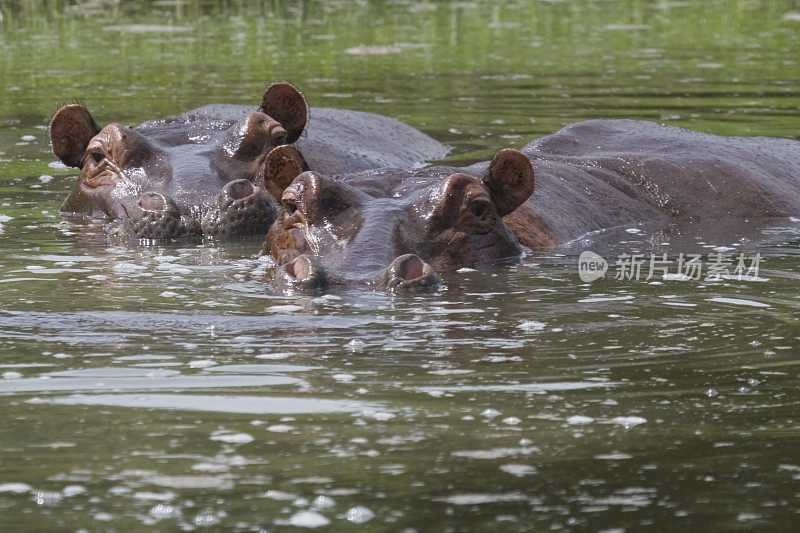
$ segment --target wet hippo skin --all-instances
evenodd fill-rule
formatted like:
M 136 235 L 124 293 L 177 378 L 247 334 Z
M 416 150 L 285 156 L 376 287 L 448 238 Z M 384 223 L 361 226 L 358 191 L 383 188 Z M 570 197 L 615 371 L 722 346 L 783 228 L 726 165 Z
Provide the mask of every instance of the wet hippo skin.
M 518 259 L 525 249 L 563 244 L 600 229 L 639 222 L 666 220 L 770 218 L 800 215 L 800 142 L 786 139 L 722 137 L 646 122 L 627 120 L 598 120 L 575 124 L 525 146 L 522 150 L 499 151 L 491 161 L 464 168 L 434 167 L 418 170 L 379 169 L 336 176 L 312 172 L 299 172 L 281 194 L 283 212 L 269 230 L 264 250 L 280 264 L 282 279 L 290 283 L 313 286 L 337 283 L 364 282 L 396 289 L 436 286 L 436 271 Z
M 265 175 L 286 172 L 288 166 L 298 172 L 312 168 L 324 173 L 339 174 L 386 166 L 412 168 L 447 154 L 447 148 L 426 135 L 392 118 L 362 112 L 308 107 L 302 94 L 288 82 L 275 82 L 265 90 L 260 107 L 219 104 L 205 106 L 174 117 L 149 121 L 133 128 L 112 123 L 100 129 L 86 108 L 78 104 L 62 107 L 51 120 L 50 131 L 53 153 L 66 164 L 81 169 L 76 185 L 62 205 L 61 212 L 113 219 L 117 233 L 141 239 L 173 239 L 189 237 L 263 235 L 277 216 L 278 206 L 265 188 Z

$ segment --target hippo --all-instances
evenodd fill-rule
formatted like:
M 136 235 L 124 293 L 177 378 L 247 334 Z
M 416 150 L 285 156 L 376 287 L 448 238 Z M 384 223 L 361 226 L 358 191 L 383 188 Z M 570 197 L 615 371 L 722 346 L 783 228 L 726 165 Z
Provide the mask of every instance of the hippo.
M 81 169 L 77 183 L 60 208 L 63 213 L 111 219 L 114 232 L 142 240 L 156 240 L 211 237 L 240 237 L 265 234 L 278 213 L 277 203 L 264 187 L 266 174 L 285 175 L 284 166 L 299 172 L 310 169 L 332 175 L 388 166 L 411 168 L 447 155 L 447 148 L 414 128 L 388 117 L 355 111 L 308 107 L 303 94 L 288 82 L 274 82 L 266 88 L 259 108 L 225 104 L 206 105 L 177 116 L 149 121 L 132 128 L 113 123 L 100 128 L 84 105 L 65 105 L 54 115 L 49 128 L 53 153 L 66 165 Z M 274 178 L 266 181 L 269 185 L 286 187 Z
M 648 122 L 629 120 L 595 120 L 574 124 L 519 149 L 500 150 L 491 161 L 462 168 L 437 166 L 424 169 L 381 169 L 336 176 L 311 171 L 299 172 L 281 194 L 282 213 L 269 230 L 263 252 L 280 264 L 280 279 L 294 285 L 316 287 L 340 283 L 367 283 L 392 290 L 433 288 L 438 284 L 437 271 L 519 260 L 526 250 L 564 245 L 591 232 L 623 225 L 652 221 L 786 217 L 800 214 L 800 142 L 788 139 L 715 136 Z

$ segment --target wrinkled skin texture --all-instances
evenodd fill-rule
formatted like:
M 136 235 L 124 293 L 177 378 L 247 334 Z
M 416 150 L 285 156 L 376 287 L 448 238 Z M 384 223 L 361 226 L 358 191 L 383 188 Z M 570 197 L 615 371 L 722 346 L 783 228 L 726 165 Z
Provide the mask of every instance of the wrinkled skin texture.
M 575 124 L 525 146 L 521 152 L 505 149 L 488 162 L 461 169 L 439 167 L 410 171 L 383 169 L 333 177 L 303 172 L 285 189 L 282 199 L 284 212 L 269 230 L 265 250 L 282 265 L 309 264 L 310 277 L 293 275 L 293 267 L 284 267 L 284 278 L 299 285 L 365 281 L 392 288 L 392 260 L 410 253 L 419 259 L 407 273 L 395 276 L 394 283 L 416 279 L 412 274 L 422 274 L 421 263 L 439 271 L 520 257 L 524 250 L 564 244 L 593 231 L 641 222 L 679 220 L 768 218 L 800 215 L 800 142 L 785 139 L 721 137 L 645 122 L 625 120 L 599 120 Z M 533 173 L 526 170 L 526 162 L 535 169 L 535 193 Z
M 179 116 L 150 121 L 131 128 L 116 123 L 100 128 L 83 105 L 64 106 L 54 117 L 49 128 L 54 154 L 66 164 L 81 169 L 77 183 L 61 208 L 61 212 L 114 220 L 115 232 L 134 238 L 152 240 L 191 239 L 263 235 L 277 216 L 280 193 L 285 186 L 282 176 L 311 168 L 337 174 L 389 165 L 411 167 L 448 153 L 442 145 L 413 128 L 387 117 L 352 111 L 315 108 L 309 109 L 302 94 L 286 82 L 276 82 L 266 89 L 259 108 L 220 104 L 201 107 Z

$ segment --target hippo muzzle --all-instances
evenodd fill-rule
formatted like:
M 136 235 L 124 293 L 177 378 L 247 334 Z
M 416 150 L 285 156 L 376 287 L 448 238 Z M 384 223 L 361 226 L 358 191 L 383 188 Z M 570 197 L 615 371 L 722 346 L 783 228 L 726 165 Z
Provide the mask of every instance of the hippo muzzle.
M 442 281 L 432 267 L 418 256 L 413 254 L 408 254 L 398 257 L 385 269 L 376 275 L 365 279 L 350 279 L 330 274 L 317 257 L 306 254 L 302 254 L 278 268 L 278 278 L 279 282 L 295 288 L 308 289 L 323 289 L 334 285 L 344 286 L 357 284 L 365 282 L 370 283 L 377 287 L 395 293 L 422 292 L 429 292 L 437 290 Z

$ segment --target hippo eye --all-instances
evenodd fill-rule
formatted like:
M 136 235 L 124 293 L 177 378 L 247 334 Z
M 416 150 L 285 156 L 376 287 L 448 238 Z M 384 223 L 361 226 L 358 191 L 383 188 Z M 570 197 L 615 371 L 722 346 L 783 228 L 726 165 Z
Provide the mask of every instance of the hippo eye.
M 471 204 L 470 209 L 471 212 L 476 218 L 481 219 L 485 217 L 489 211 L 489 207 L 487 202 L 483 201 L 476 201 Z
M 104 158 L 105 160 L 105 155 L 103 152 L 95 151 L 90 153 L 90 155 L 93 160 L 96 164 L 99 164 Z

